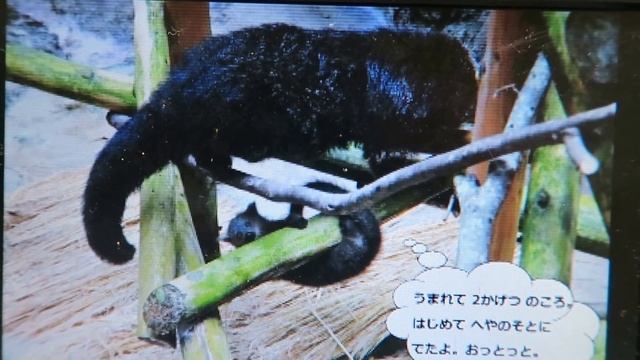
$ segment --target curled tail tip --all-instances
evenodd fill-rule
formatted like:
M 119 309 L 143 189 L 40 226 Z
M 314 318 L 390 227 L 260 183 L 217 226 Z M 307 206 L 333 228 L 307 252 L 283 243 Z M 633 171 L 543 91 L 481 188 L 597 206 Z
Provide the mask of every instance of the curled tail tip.
M 112 264 L 117 265 L 125 264 L 126 263 L 133 259 L 135 253 L 135 249 L 132 245 L 129 244 L 121 249 L 119 249 L 112 251 L 107 255 L 104 253 L 98 255 L 101 259 Z
M 113 264 L 122 264 L 127 262 L 132 259 L 135 253 L 135 247 L 128 243 L 122 231 L 120 224 L 120 217 L 116 215 L 111 215 L 104 211 L 97 211 L 98 207 L 85 205 L 83 212 L 83 217 L 85 230 L 87 239 L 90 246 L 97 256 L 106 261 Z
M 107 262 L 118 265 L 123 264 L 129 261 L 134 257 L 135 251 L 135 247 L 130 244 L 124 239 L 114 242 L 112 237 L 94 236 L 89 238 L 89 244 L 98 257 Z

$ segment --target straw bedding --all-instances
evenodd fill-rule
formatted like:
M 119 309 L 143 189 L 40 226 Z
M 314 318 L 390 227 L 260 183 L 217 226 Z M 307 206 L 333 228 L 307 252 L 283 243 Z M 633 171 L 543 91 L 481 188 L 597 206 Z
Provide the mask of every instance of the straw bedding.
M 121 266 L 114 266 L 101 262 L 90 250 L 85 240 L 80 217 L 81 195 L 87 173 L 86 169 L 62 173 L 17 191 L 5 205 L 4 230 L 3 354 L 6 359 L 29 359 L 50 357 L 74 359 L 78 358 L 167 359 L 179 358 L 179 353 L 173 349 L 141 341 L 135 337 L 137 272 L 136 260 Z M 456 221 L 440 222 L 441 212 L 421 205 L 385 223 L 383 227 L 383 244 L 380 254 L 366 272 L 343 283 L 321 288 L 302 287 L 280 280 L 268 281 L 221 306 L 221 313 L 232 352 L 237 359 L 319 359 L 335 357 L 347 352 L 355 358 L 361 358 L 388 334 L 385 327 L 386 315 L 395 308 L 392 299 L 393 290 L 403 282 L 413 277 L 422 270 L 410 248 L 404 245 L 404 239 L 412 238 L 427 245 L 429 249 L 442 251 L 451 258 L 458 226 Z M 138 239 L 138 222 L 139 198 L 135 195 L 129 199 L 124 218 L 125 236 L 135 244 Z M 236 212 L 243 210 L 225 186 L 219 186 L 219 202 L 221 225 L 225 225 Z

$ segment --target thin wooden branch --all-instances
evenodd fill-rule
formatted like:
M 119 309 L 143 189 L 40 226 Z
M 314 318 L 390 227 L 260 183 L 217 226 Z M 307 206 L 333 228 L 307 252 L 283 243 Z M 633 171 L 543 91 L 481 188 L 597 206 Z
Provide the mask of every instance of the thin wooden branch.
M 18 83 L 31 86 L 59 95 L 96 105 L 121 111 L 130 111 L 136 108 L 136 101 L 133 91 L 133 81 L 124 76 L 115 74 L 74 63 L 44 52 L 15 44 L 6 44 L 6 75 L 8 80 Z
M 489 245 L 493 232 L 493 224 L 495 217 L 501 206 L 509 186 L 508 182 L 502 180 L 513 176 L 514 171 L 508 175 L 498 175 L 495 165 L 499 164 L 501 171 L 508 171 L 510 167 L 505 165 L 503 161 L 492 162 L 491 172 L 486 179 L 484 184 L 480 185 L 475 175 L 463 175 L 454 177 L 454 184 L 461 208 L 459 240 L 458 244 L 457 267 L 470 271 L 481 263 L 489 261 Z
M 458 245 L 457 267 L 469 271 L 477 266 L 490 260 L 490 246 L 494 231 L 494 224 L 511 186 L 519 170 L 526 162 L 528 152 L 522 151 L 504 155 L 490 162 L 489 171 L 487 178 L 482 186 L 468 177 L 458 177 L 456 183 L 464 191 L 458 191 L 458 195 L 461 206 L 461 229 Z M 540 53 L 524 84 L 514 105 L 505 129 L 506 135 L 517 129 L 528 130 L 535 121 L 535 116 L 538 105 L 543 97 L 551 78 L 551 72 L 548 61 Z M 515 245 L 515 233 L 514 238 L 504 240 Z M 470 190 L 473 186 L 480 187 L 474 191 Z
M 608 235 L 606 231 L 606 227 L 603 222 L 598 211 L 598 207 L 594 200 L 588 196 L 585 195 L 581 197 L 580 210 L 578 217 L 578 237 L 576 241 L 576 249 L 607 258 L 609 252 L 608 247 Z M 282 191 L 282 190 L 273 189 L 283 187 L 292 189 L 292 185 L 278 184 L 271 180 L 263 179 L 239 172 L 236 173 L 238 177 L 249 179 L 253 178 L 266 183 L 272 183 L 269 186 L 257 189 L 250 187 L 245 187 L 245 190 L 264 196 Z M 315 190 L 304 187 L 299 187 L 291 196 L 290 201 L 297 202 L 303 202 L 310 198 L 314 197 Z M 209 174 L 206 170 L 199 168 L 191 158 L 191 162 L 186 161 L 179 165 L 181 172 L 186 170 Z M 603 120 L 615 114 L 615 106 L 598 113 L 594 113 L 595 117 Z M 361 159 L 356 159 L 354 167 L 358 169 L 365 166 L 366 162 Z M 571 134 L 575 128 L 568 128 L 560 131 L 560 133 L 565 132 Z M 315 202 L 307 203 L 311 207 L 318 206 Z M 349 162 L 345 162 L 342 166 L 349 166 Z M 209 203 L 216 200 L 213 198 L 209 198 Z M 111 125 L 121 125 L 120 121 Z M 562 138 L 566 146 L 566 136 Z M 236 186 L 233 182 L 228 182 L 229 185 Z M 595 221 L 598 225 L 592 225 Z M 566 119 L 555 119 L 564 121 Z M 245 181 L 252 182 L 250 179 Z
M 489 261 L 512 261 L 515 251 L 522 197 L 522 193 L 524 189 L 526 166 L 529 151 L 524 151 L 510 156 L 519 157 L 519 161 L 514 175 L 509 175 L 508 186 L 500 207 L 491 224 L 492 230 L 489 246 Z M 538 54 L 538 58 L 521 90 L 516 90 L 517 97 L 507 119 L 507 131 L 509 126 L 516 127 L 522 127 L 533 124 L 535 120 L 532 114 L 514 114 L 514 110 L 519 109 L 526 110 L 528 105 L 536 105 L 536 100 L 532 98 L 544 85 L 551 72 L 547 63 L 541 60 L 541 54 Z M 520 62 L 524 62 L 525 51 L 513 56 L 518 58 L 513 60 L 514 64 Z
M 616 113 L 616 104 L 612 104 L 556 121 L 529 126 L 523 129 L 515 129 L 503 134 L 488 137 L 443 154 L 437 155 L 423 161 L 395 171 L 360 189 L 346 194 L 330 194 L 300 186 L 279 183 L 230 169 L 225 173 L 215 173 L 217 179 L 232 186 L 254 193 L 275 201 L 296 203 L 311 207 L 327 214 L 345 214 L 368 207 L 399 191 L 439 176 L 451 174 L 476 163 L 514 152 L 562 142 L 565 129 L 602 123 Z
M 599 161 L 586 147 L 584 143 L 579 129 L 576 128 L 566 129 L 563 140 L 567 153 L 574 163 L 579 169 L 582 174 L 587 175 L 592 175 L 599 169 Z

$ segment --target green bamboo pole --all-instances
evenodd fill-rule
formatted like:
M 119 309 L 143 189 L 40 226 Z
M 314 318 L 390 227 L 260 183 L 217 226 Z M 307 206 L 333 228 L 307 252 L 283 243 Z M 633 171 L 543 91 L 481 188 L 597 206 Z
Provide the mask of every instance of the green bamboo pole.
M 279 275 L 298 262 L 338 243 L 341 237 L 337 217 L 318 216 L 310 220 L 306 229 L 302 230 L 283 229 L 265 236 L 258 240 L 244 246 L 170 282 L 153 291 L 145 304 L 145 320 L 152 329 L 160 334 L 166 334 L 172 332 L 180 322 L 198 317 L 209 309 L 243 289 L 257 283 L 261 280 Z
M 257 284 L 262 280 L 280 275 L 311 256 L 336 245 L 341 239 L 337 217 L 319 215 L 311 219 L 307 227 L 302 230 L 286 228 L 267 235 L 178 278 L 153 291 L 147 300 L 145 307 L 145 318 L 150 327 L 159 333 L 170 333 L 178 323 L 191 320 L 200 316 L 211 308 L 236 294 Z M 422 201 L 427 191 L 422 188 L 412 188 L 395 195 L 374 208 L 374 213 L 378 219 L 385 219 Z
M 556 64 L 559 72 L 565 75 L 568 81 L 567 88 L 560 91 L 563 96 L 564 103 L 569 113 L 577 113 L 585 110 L 592 106 L 586 86 L 580 77 L 578 69 L 572 61 L 566 41 L 566 25 L 570 12 L 563 12 L 551 11 L 542 13 L 547 26 L 553 51 L 559 59 L 559 64 Z M 592 152 L 600 161 L 600 167 L 599 171 L 590 176 L 589 180 L 594 190 L 594 195 L 606 224 L 610 224 L 611 202 L 611 182 L 613 171 L 613 140 L 610 134 L 612 130 L 606 130 L 605 134 L 610 138 L 602 138 Z
M 566 43 L 566 23 L 570 13 L 565 11 L 549 11 L 543 13 L 543 17 L 546 23 L 551 44 L 559 60 L 559 70 L 566 76 L 569 83 L 570 89 L 566 89 L 571 93 L 571 98 L 568 104 L 568 109 L 570 113 L 574 113 L 578 111 L 586 109 L 586 88 L 579 75 L 578 69 L 574 65 L 569 53 L 568 47 Z
M 175 225 L 176 233 L 181 235 L 176 237 L 177 273 L 185 273 L 194 269 L 204 264 L 204 260 L 199 246 L 195 228 L 191 220 L 189 206 L 185 197 L 182 186 L 181 187 L 179 181 L 174 188 L 175 194 L 175 208 L 176 218 Z
M 73 63 L 42 51 L 37 50 L 15 44 L 6 44 L 6 74 L 8 80 L 31 86 L 59 95 L 104 107 L 119 110 L 131 110 L 135 108 L 136 102 L 133 92 L 132 82 L 121 75 L 113 74 L 86 66 Z
M 191 184 L 191 191 L 199 193 L 205 196 L 192 199 L 188 203 L 179 182 L 175 188 L 176 204 L 176 233 L 179 235 L 175 237 L 178 263 L 178 274 L 183 274 L 192 271 L 205 264 L 194 225 L 190 216 L 190 208 L 198 208 L 204 205 L 212 205 L 207 194 L 213 194 L 213 206 L 207 206 L 210 215 L 213 210 L 213 217 L 209 220 L 208 225 L 214 225 L 217 233 L 217 218 L 215 212 L 215 185 L 211 186 L 210 182 L 199 179 L 184 180 L 185 177 L 196 176 L 187 171 L 180 173 L 188 175 L 182 176 L 185 189 Z M 217 310 L 216 308 L 211 315 L 196 324 L 184 323 L 178 327 L 178 338 L 183 359 L 188 360 L 212 359 L 221 360 L 232 359 L 224 329 Z M 219 251 L 217 239 L 213 239 L 217 253 L 215 257 L 219 256 Z M 193 186 L 197 184 L 210 184 L 204 188 Z
M 177 205 L 177 215 L 190 213 L 191 217 L 186 216 L 182 219 L 178 219 L 177 224 L 184 224 L 185 228 L 179 232 L 183 235 L 176 238 L 178 261 L 178 274 L 184 274 L 220 256 L 220 252 L 218 240 L 219 232 L 217 217 L 217 198 L 215 182 L 206 171 L 178 164 L 183 190 L 176 187 Z M 205 2 L 165 2 L 165 24 L 167 29 L 178 29 L 182 30 L 168 33 L 170 58 L 172 64 L 180 64 L 186 51 L 194 45 L 211 36 L 209 5 Z M 232 359 L 223 326 L 217 309 L 212 309 L 208 316 L 195 324 L 184 323 L 179 326 L 177 333 L 183 360 L 223 360 Z M 183 193 L 186 197 L 185 204 Z
M 521 266 L 526 269 L 533 278 L 556 279 L 566 284 L 570 283 L 571 273 L 572 253 L 575 246 L 577 217 L 580 194 L 580 173 L 567 153 L 563 144 L 538 148 L 534 153 L 532 169 L 522 230 L 523 237 L 521 259 Z M 566 116 L 556 88 L 552 83 L 547 92 L 545 100 L 544 119 L 548 120 Z
M 170 165 L 149 178 L 143 183 L 141 192 L 140 229 L 139 260 L 138 293 L 139 300 L 137 336 L 148 340 L 157 337 L 146 325 L 142 316 L 144 300 L 154 288 L 176 277 L 176 251 L 175 238 L 180 235 L 180 229 L 175 227 L 176 221 L 176 210 L 175 197 L 173 190 L 179 180 L 177 170 L 174 165 Z
M 143 316 L 144 300 L 153 289 L 174 278 L 176 274 L 176 255 L 175 238 L 179 233 L 175 226 L 176 202 L 175 186 L 179 182 L 176 166 L 171 165 L 146 180 L 142 185 L 141 192 L 140 236 L 139 253 L 139 285 L 138 294 L 139 298 L 137 335 L 141 338 L 149 339 L 157 337 L 145 324 Z M 163 5 L 160 1 L 134 1 L 134 36 L 136 52 L 136 76 L 134 86 L 138 107 L 144 104 L 158 85 L 165 79 L 169 71 L 168 43 L 164 26 Z

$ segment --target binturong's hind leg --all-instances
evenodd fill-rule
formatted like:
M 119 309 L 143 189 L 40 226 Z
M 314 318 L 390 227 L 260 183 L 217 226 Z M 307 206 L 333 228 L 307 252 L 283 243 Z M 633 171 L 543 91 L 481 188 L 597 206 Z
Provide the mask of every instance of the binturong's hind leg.
M 217 156 L 209 146 L 204 149 L 193 153 L 198 166 L 208 171 L 202 171 L 194 169 L 188 166 L 179 165 L 181 175 L 184 186 L 185 195 L 189 201 L 189 205 L 201 251 L 206 262 L 208 262 L 216 258 L 220 253 L 218 242 L 220 237 L 217 218 L 212 221 L 212 217 L 216 217 L 217 210 L 210 209 L 210 201 L 215 201 L 215 196 L 216 187 L 211 187 L 215 182 L 215 177 L 216 171 L 222 171 L 231 167 L 231 159 L 229 155 Z M 207 176 L 213 178 L 208 180 Z
M 363 210 L 352 214 L 339 217 L 339 224 L 342 237 L 342 241 L 333 247 L 323 252 L 308 262 L 284 274 L 282 278 L 299 284 L 311 286 L 323 286 L 338 282 L 354 276 L 363 271 L 371 262 L 378 252 L 381 240 L 381 235 L 378 221 L 370 210 Z M 334 185 L 322 182 L 312 182 L 304 186 L 331 193 L 346 193 L 344 189 Z
M 299 284 L 311 286 L 324 286 L 350 278 L 362 272 L 371 262 L 378 252 L 381 240 L 379 225 L 371 210 L 364 210 L 350 215 L 340 216 L 339 223 L 342 236 L 342 241 L 335 246 L 323 252 L 308 262 L 284 274 L 282 278 Z

